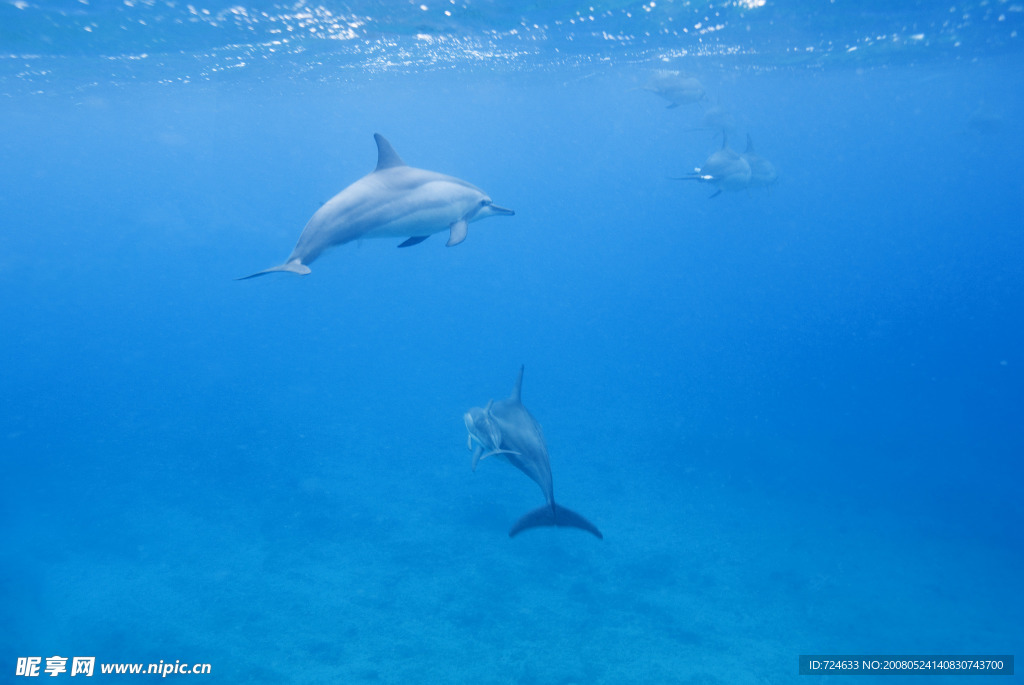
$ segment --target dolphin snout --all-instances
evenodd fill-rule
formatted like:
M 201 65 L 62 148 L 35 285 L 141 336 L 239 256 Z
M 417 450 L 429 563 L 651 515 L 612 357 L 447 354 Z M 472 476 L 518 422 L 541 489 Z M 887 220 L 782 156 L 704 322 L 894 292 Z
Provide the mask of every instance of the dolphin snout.
M 514 216 L 516 211 L 509 209 L 505 208 L 492 204 L 491 203 L 490 208 L 493 214 L 499 215 L 510 216 Z

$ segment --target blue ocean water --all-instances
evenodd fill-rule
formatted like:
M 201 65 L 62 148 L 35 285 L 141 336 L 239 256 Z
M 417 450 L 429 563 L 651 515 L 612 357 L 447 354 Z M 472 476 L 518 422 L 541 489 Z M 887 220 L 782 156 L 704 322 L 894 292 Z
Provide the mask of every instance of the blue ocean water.
M 99 663 L 208 663 L 211 674 L 167 678 L 230 683 L 818 683 L 841 676 L 797 676 L 799 654 L 1024 654 L 1024 465 L 1024 238 L 1022 6 L 1013 2 L 930 3 L 686 2 L 420 3 L 30 2 L 0 3 L 0 459 L 0 674 L 13 683 L 19 658 L 66 657 L 95 656 L 97 681 L 132 680 L 99 674 Z M 338 246 L 312 264 L 312 274 L 233 279 L 281 262 L 318 206 L 376 165 L 373 132 L 384 134 L 409 164 L 467 179 L 517 215 L 472 223 L 465 243 L 446 249 L 443 235 L 402 251 L 392 239 Z M 507 529 L 544 497 L 520 471 L 490 459 L 472 472 L 462 413 L 508 395 L 523 363 L 523 402 L 544 427 L 558 501 L 594 521 L 606 539 L 565 528 L 530 530 L 510 540 Z M 715 106 L 733 115 L 727 142 L 740 151 L 748 134 L 780 177 L 769 187 L 726 192 L 683 180 L 724 142 L 701 122 Z M 675 107 L 645 87 L 665 69 L 699 78 L 708 98 Z M 971 676 L 937 675 L 929 683 L 966 683 Z M 887 683 L 918 682 L 913 676 L 866 676 Z

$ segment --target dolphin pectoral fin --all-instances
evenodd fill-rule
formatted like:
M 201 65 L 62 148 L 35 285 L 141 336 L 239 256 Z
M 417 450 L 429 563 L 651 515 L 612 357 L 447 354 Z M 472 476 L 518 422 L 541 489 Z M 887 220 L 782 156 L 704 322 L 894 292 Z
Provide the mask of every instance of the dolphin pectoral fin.
M 504 454 L 518 456 L 522 456 L 522 453 L 517 451 L 511 450 L 507 450 L 497 449 L 489 452 L 480 457 L 481 460 L 491 456 L 500 455 Z
M 588 532 L 603 540 L 603 536 L 597 527 L 576 512 L 552 502 L 530 512 L 519 519 L 509 532 L 509 537 L 513 537 L 524 530 L 531 528 L 552 526 L 565 527 L 574 527 Z
M 516 451 L 496 449 L 484 454 L 482 446 L 478 445 L 473 455 L 472 466 L 474 472 L 479 462 L 487 458 L 492 456 L 506 454 L 510 455 L 521 456 L 521 453 Z
M 451 224 L 450 229 L 450 237 L 446 244 L 449 247 L 459 244 L 467 237 L 468 229 L 468 225 L 467 221 L 463 219 L 460 219 Z
M 311 272 L 310 268 L 296 259 L 280 265 L 263 270 L 234 280 L 245 280 L 264 275 L 269 273 L 286 271 L 302 275 L 306 275 Z
M 475 471 L 477 464 L 481 461 L 492 456 L 509 455 L 518 456 L 522 456 L 520 452 L 508 450 L 503 450 L 499 449 L 493 450 L 485 454 L 482 454 L 482 447 L 476 452 L 474 453 L 473 466 L 473 470 Z
M 428 235 L 424 236 L 415 236 L 410 238 L 398 245 L 399 248 L 402 248 L 416 245 L 426 240 L 430 236 Z

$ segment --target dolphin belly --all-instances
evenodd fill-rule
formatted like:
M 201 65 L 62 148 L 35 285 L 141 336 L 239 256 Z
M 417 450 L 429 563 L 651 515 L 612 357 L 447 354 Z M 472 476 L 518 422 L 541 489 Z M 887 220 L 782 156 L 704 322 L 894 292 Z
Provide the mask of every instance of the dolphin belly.
M 387 199 L 369 212 L 360 212 L 358 219 L 361 226 L 359 238 L 391 238 L 425 236 L 444 231 L 471 213 L 485 196 L 474 187 L 450 181 L 440 175 L 429 175 L 427 180 L 410 184 L 406 178 L 404 184 L 395 184 L 390 187 Z M 336 220 L 339 225 L 345 218 L 339 215 Z M 343 230 L 340 224 L 336 230 Z
M 402 215 L 394 215 L 384 222 L 380 223 L 365 231 L 360 237 L 367 238 L 398 238 L 403 237 L 426 236 L 443 231 L 448 230 L 452 224 L 460 220 L 461 215 L 457 215 L 448 207 L 439 206 L 431 209 L 418 209 Z

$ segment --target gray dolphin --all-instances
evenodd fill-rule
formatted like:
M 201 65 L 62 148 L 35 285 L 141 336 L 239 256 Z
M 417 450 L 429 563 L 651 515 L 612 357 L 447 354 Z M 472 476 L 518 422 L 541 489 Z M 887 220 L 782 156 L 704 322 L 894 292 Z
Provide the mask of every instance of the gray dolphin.
M 723 134 L 723 144 L 722 148 L 708 157 L 702 166 L 684 177 L 673 177 L 673 180 L 693 180 L 714 185 L 717 189 L 710 197 L 715 197 L 724 191 L 737 191 L 748 187 L 751 180 L 752 171 L 749 161 L 729 147 L 727 139 Z
M 378 150 L 378 162 L 374 171 L 351 184 L 324 204 L 308 221 L 291 254 L 283 264 L 237 279 L 242 280 L 278 271 L 287 271 L 304 275 L 310 273 L 309 265 L 328 248 L 363 238 L 407 237 L 398 247 L 406 247 L 420 243 L 434 233 L 450 229 L 449 247 L 465 240 L 469 223 L 494 215 L 514 215 L 514 211 L 497 206 L 482 190 L 463 180 L 435 172 L 407 166 L 384 137 L 375 132 L 374 136 Z
M 479 461 L 490 456 L 497 456 L 506 460 L 537 483 L 546 497 L 547 504 L 522 516 L 509 531 L 509 537 L 513 537 L 522 531 L 533 527 L 554 526 L 575 527 L 589 532 L 601 539 L 603 535 L 595 526 L 579 514 L 555 503 L 548 452 L 540 425 L 521 402 L 521 387 L 524 368 L 521 366 L 512 394 L 508 399 L 489 402 L 486 408 L 472 407 L 463 417 L 469 434 L 467 444 L 472 450 L 474 441 L 478 442 L 473 453 L 473 470 Z
M 667 108 L 675 108 L 681 105 L 699 102 L 707 97 L 704 87 L 698 79 L 675 70 L 658 70 L 643 89 L 647 91 L 654 92 L 668 101 Z
M 740 156 L 747 161 L 751 171 L 748 187 L 767 187 L 771 185 L 776 181 L 778 176 L 775 167 L 771 162 L 755 153 L 751 137 L 747 133 L 747 142 L 745 151 Z
M 720 105 L 716 104 L 705 111 L 703 115 L 699 126 L 689 129 L 691 131 L 702 131 L 706 130 L 715 132 L 715 137 L 720 134 L 726 136 L 733 135 L 736 131 L 736 120 L 734 116 Z
M 982 102 L 970 115 L 966 123 L 966 130 L 971 133 L 982 135 L 991 135 L 998 134 L 1008 127 L 1008 123 L 1003 112 L 993 109 Z

